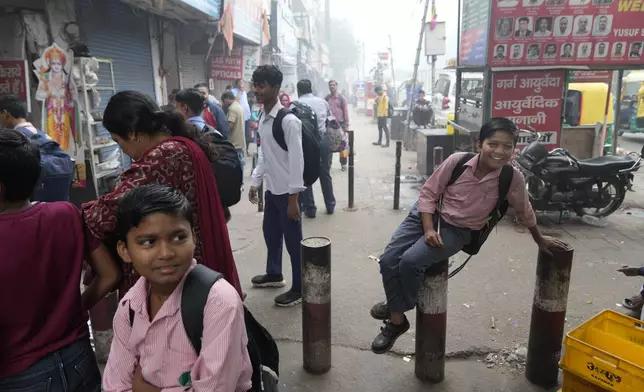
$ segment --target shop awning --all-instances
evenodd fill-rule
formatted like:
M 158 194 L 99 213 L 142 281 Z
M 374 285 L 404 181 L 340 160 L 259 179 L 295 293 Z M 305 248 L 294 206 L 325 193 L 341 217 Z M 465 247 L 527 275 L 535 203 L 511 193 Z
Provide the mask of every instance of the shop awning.
M 217 23 L 221 18 L 223 12 L 222 5 L 224 0 L 121 0 L 125 3 L 148 12 L 171 19 L 175 19 L 185 23 L 196 22 L 210 22 Z

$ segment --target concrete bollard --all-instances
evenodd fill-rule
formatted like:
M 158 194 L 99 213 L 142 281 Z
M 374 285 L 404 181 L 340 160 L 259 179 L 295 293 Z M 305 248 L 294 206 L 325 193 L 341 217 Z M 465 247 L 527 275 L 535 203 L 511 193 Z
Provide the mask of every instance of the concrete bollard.
M 394 191 L 394 202 L 393 209 L 397 211 L 400 207 L 400 189 L 401 163 L 402 145 L 402 141 L 396 141 L 396 157 L 395 168 Z
M 537 261 L 536 282 L 534 294 L 526 368 L 526 377 L 530 382 L 545 388 L 551 388 L 557 385 L 562 341 L 564 333 L 566 309 L 574 249 L 569 245 L 565 251 L 553 251 L 552 257 L 540 250 Z
M 116 292 L 111 292 L 94 306 L 89 312 L 90 322 L 91 324 L 95 355 L 99 363 L 106 363 L 108 358 L 113 336 L 113 320 L 117 307 L 118 301 Z
M 355 193 L 354 186 L 355 179 L 354 158 L 354 131 L 349 129 L 348 134 L 349 147 L 348 166 L 348 207 L 344 210 L 350 212 L 356 211 L 354 200 Z
M 310 237 L 302 240 L 301 245 L 302 271 L 302 323 L 303 345 L 303 366 L 306 371 L 313 374 L 322 374 L 328 372 L 331 366 L 331 242 L 328 238 L 320 237 Z
M 446 260 L 427 269 L 424 282 L 419 293 L 416 311 L 415 372 L 416 377 L 423 382 L 439 383 L 444 380 L 445 366 L 446 334 L 447 318 L 448 260 Z

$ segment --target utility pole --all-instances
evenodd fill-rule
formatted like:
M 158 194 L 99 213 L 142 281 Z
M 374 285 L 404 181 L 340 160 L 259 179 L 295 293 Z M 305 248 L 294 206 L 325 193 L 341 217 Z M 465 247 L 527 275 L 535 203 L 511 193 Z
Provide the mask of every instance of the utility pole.
M 413 104 L 413 100 L 416 87 L 418 72 L 420 58 L 420 54 L 422 46 L 425 27 L 430 0 L 425 0 L 424 10 L 422 20 L 420 32 L 418 41 L 417 50 L 414 66 L 410 99 L 408 103 L 409 105 L 406 118 L 407 128 L 409 126 Z
M 396 82 L 394 66 L 393 49 L 391 35 L 389 35 L 389 47 L 390 59 L 391 67 L 392 81 L 394 88 L 394 98 L 397 103 L 398 101 L 398 90 Z

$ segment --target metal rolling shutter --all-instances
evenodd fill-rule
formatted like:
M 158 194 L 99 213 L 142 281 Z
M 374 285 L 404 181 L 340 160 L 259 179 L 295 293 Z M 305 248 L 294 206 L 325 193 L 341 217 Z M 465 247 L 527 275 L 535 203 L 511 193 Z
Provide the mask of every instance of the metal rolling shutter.
M 135 90 L 146 94 L 155 99 L 154 76 L 148 18 L 148 14 L 138 10 L 134 11 L 131 7 L 117 0 L 102 1 L 94 0 L 77 0 L 77 18 L 81 31 L 82 37 L 94 57 L 112 60 L 116 91 Z M 104 109 L 112 93 L 102 92 L 100 109 Z M 107 131 L 100 127 L 98 135 L 103 134 L 107 135 Z M 101 155 L 109 154 L 110 150 L 106 149 Z M 126 155 L 126 165 L 129 166 L 129 160 Z M 99 80 L 104 76 L 99 73 Z
M 179 72 L 181 88 L 193 88 L 196 84 L 207 82 L 206 77 L 206 68 L 204 59 L 205 55 L 192 55 L 188 52 L 184 51 L 179 51 Z

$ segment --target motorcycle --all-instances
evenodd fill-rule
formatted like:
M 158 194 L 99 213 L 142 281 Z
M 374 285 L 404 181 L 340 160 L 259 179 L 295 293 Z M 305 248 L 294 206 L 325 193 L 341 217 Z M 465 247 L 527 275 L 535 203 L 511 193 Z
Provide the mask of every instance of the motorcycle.
M 534 209 L 544 211 L 573 211 L 580 216 L 588 215 L 598 218 L 606 217 L 618 210 L 624 200 L 627 190 L 631 190 L 635 172 L 640 168 L 644 153 L 644 147 L 640 154 L 632 153 L 626 156 L 605 156 L 580 160 L 563 148 L 558 148 L 550 151 L 539 142 L 540 134 L 534 130 L 530 130 L 534 138 L 532 142 L 522 150 L 512 163 L 525 175 L 526 188 Z

